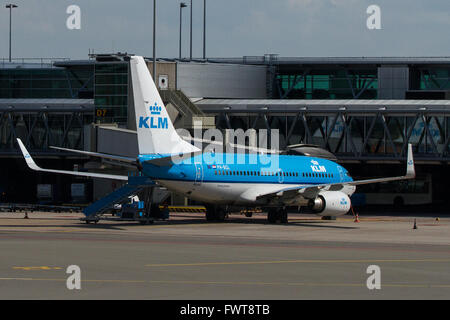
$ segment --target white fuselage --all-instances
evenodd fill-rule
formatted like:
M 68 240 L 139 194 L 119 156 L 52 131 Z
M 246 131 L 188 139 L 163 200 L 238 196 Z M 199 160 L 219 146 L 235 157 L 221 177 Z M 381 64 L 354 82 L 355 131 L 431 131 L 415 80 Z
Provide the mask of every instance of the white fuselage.
M 280 183 L 268 184 L 251 183 L 205 182 L 179 181 L 167 180 L 157 180 L 158 184 L 163 186 L 170 190 L 184 195 L 194 200 L 209 203 L 233 205 L 253 206 L 264 205 L 268 203 L 256 200 L 257 195 L 267 193 L 274 192 L 280 189 L 284 185 Z M 346 185 L 341 191 L 350 196 L 354 193 L 356 187 Z M 308 201 L 299 195 L 295 205 L 306 205 Z M 300 187 L 306 185 L 294 185 L 290 184 L 289 187 Z

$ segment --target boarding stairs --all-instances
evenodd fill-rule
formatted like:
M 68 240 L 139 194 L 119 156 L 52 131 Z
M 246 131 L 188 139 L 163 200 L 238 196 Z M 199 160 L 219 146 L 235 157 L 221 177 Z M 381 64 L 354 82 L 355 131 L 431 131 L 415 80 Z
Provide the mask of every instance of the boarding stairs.
M 98 220 L 98 216 L 113 208 L 114 204 L 121 204 L 128 200 L 129 196 L 134 195 L 146 188 L 155 186 L 155 182 L 149 178 L 145 176 L 139 175 L 128 175 L 128 183 L 113 192 L 93 203 L 89 206 L 84 209 L 83 212 L 88 220 Z

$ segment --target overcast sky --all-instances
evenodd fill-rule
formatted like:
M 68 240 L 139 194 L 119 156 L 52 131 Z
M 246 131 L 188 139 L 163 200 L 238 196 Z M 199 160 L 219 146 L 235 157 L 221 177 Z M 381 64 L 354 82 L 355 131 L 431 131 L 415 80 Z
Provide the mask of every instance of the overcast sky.
M 450 56 L 450 0 L 228 0 L 207 0 L 207 57 L 241 57 L 245 55 L 259 55 L 273 53 L 288 56 Z M 5 4 L 12 1 L 20 7 L 13 10 L 13 57 L 65 57 L 79 59 L 87 58 L 89 47 L 99 53 L 123 51 L 152 57 L 152 27 L 153 1 L 149 0 L 2 0 L 0 14 L 0 57 L 8 57 L 9 10 L 5 9 Z M 179 0 L 157 0 L 157 57 L 178 57 L 179 17 Z M 203 0 L 194 0 L 194 57 L 202 57 Z M 81 30 L 70 30 L 66 29 L 67 7 L 73 3 L 81 7 Z M 381 9 L 381 30 L 367 30 L 366 21 L 369 16 L 366 11 L 370 4 L 377 4 Z M 183 37 L 183 56 L 189 56 L 189 7 L 184 12 Z M 189 5 L 191 0 L 184 0 Z

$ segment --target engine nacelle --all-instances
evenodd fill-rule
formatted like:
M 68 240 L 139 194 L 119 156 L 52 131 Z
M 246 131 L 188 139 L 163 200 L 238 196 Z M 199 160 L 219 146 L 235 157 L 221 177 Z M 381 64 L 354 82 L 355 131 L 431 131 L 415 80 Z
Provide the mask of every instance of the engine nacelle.
M 310 200 L 309 205 L 312 210 L 316 214 L 320 216 L 340 216 L 346 214 L 350 209 L 351 201 L 348 195 L 342 192 L 338 191 L 321 191 L 318 195 L 315 200 Z

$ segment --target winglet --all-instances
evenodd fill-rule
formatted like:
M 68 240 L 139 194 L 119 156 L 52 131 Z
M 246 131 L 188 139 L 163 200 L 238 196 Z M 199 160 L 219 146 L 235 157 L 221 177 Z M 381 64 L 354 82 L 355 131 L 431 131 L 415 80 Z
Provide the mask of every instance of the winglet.
M 24 157 L 29 168 L 33 170 L 41 170 L 41 169 L 39 166 L 38 167 L 34 161 L 26 148 L 20 138 L 17 138 L 17 141 Z
M 407 168 L 406 177 L 411 178 L 415 178 L 416 174 L 415 173 L 415 167 L 412 149 L 412 144 L 408 144 L 407 163 Z
M 108 174 L 92 173 L 86 172 L 70 171 L 62 170 L 44 169 L 40 167 L 36 164 L 32 158 L 21 140 L 17 137 L 17 141 L 29 168 L 33 170 L 38 171 L 53 173 L 62 174 L 66 174 L 78 176 L 82 176 L 94 178 L 99 178 L 117 180 L 128 181 L 128 176 L 112 175 Z

